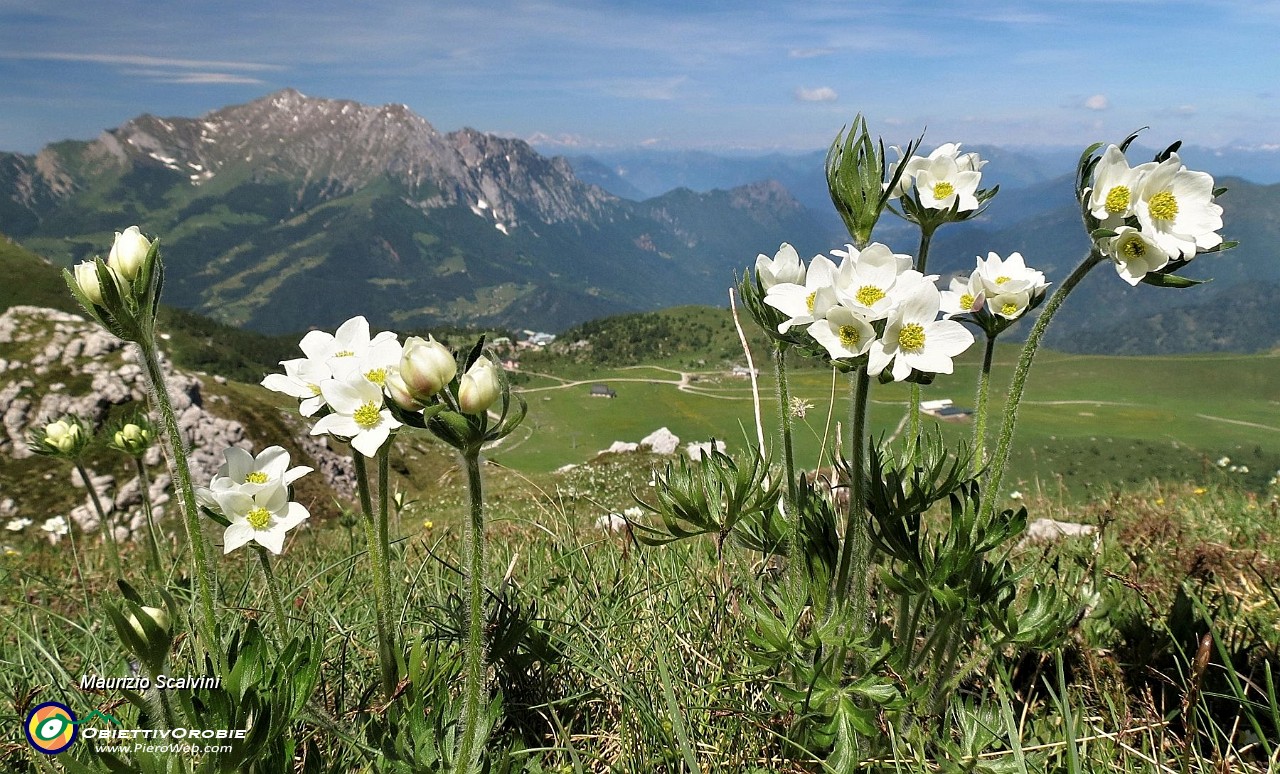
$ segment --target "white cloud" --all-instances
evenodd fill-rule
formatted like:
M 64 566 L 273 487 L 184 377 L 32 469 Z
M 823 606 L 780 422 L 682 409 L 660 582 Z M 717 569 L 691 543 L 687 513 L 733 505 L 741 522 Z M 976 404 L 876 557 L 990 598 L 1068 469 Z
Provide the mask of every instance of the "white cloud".
M 143 77 L 159 83 L 184 84 L 261 84 L 266 83 L 262 79 L 247 75 L 215 72 L 194 72 L 171 70 L 126 69 L 119 71 L 123 74 Z
M 282 66 L 253 62 L 245 62 L 206 60 L 195 60 L 134 55 L 120 55 L 65 52 L 9 52 L 0 52 L 0 58 L 15 60 L 60 61 L 93 63 L 139 67 L 194 69 L 198 70 L 219 69 L 255 72 L 262 71 L 276 71 L 286 69 Z
M 789 50 L 788 54 L 790 58 L 801 59 L 815 58 L 829 55 L 835 52 L 829 48 L 794 48 Z
M 1087 109 L 1095 111 L 1102 111 L 1109 108 L 1109 101 L 1105 94 L 1096 94 L 1089 97 L 1083 102 L 1083 106 Z
M 796 89 L 795 94 L 796 99 L 803 102 L 835 102 L 838 98 L 838 93 L 833 89 L 825 86 L 811 89 L 802 87 Z

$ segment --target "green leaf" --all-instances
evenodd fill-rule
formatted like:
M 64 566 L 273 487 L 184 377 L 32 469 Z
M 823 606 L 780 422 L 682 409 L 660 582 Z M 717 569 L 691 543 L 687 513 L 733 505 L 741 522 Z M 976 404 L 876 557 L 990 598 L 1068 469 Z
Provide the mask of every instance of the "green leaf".
M 1175 288 L 1188 288 L 1208 282 L 1208 280 L 1195 280 L 1172 274 L 1152 273 L 1148 273 L 1142 278 L 1142 282 L 1156 287 Z

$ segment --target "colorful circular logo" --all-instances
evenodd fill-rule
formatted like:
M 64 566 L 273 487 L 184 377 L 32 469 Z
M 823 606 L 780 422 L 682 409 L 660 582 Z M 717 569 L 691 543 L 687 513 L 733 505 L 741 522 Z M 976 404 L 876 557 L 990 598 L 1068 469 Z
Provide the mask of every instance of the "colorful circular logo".
M 37 751 L 52 755 L 65 751 L 75 740 L 78 734 L 75 714 L 66 706 L 57 702 L 47 702 L 36 706 L 28 714 L 24 730 L 28 741 Z

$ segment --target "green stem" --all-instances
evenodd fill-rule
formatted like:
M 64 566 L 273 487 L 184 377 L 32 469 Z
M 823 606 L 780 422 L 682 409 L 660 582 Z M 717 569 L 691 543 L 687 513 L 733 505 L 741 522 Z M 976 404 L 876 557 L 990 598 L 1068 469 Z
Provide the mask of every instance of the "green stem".
M 918 446 L 921 430 L 921 414 L 920 410 L 921 396 L 921 385 L 912 382 L 909 389 L 909 439 L 910 447 L 913 457 Z M 936 225 L 922 225 L 916 268 L 922 274 L 926 273 L 930 248 Z
M 84 601 L 86 615 L 93 609 L 91 605 L 84 573 L 79 554 L 75 533 L 77 526 L 69 517 L 66 517 L 67 533 L 71 547 L 76 570 L 76 574 L 80 584 Z
M 161 436 L 172 471 L 172 476 L 183 513 L 184 524 L 192 554 L 192 562 L 201 613 L 200 622 L 201 635 L 207 652 L 214 653 L 221 669 L 221 648 L 218 640 L 214 601 L 216 574 L 206 543 L 200 520 L 183 437 L 168 392 L 163 372 L 159 362 L 154 338 L 143 338 L 138 344 L 151 386 L 151 393 L 156 403 L 164 432 Z
M 997 447 L 993 457 L 993 463 L 986 481 L 983 511 L 985 517 L 989 519 L 993 512 L 1010 457 L 1013 436 L 1016 426 L 1018 409 L 1031 365 L 1045 331 L 1062 303 L 1088 272 L 1104 260 L 1105 256 L 1096 250 L 1092 250 L 1057 290 L 1046 304 L 1031 331 L 1021 353 L 1009 390 Z
M 464 681 L 462 715 L 463 730 L 459 742 L 456 756 L 458 771 L 470 771 L 480 753 L 479 738 L 482 694 L 484 690 L 483 589 L 482 579 L 484 548 L 483 519 L 483 496 L 479 462 L 479 448 L 463 451 L 468 476 L 471 510 L 470 519 L 464 536 L 462 572 L 469 613 L 467 641 L 464 657 Z
M 849 503 L 834 590 L 838 609 L 848 609 L 855 627 L 861 627 L 867 604 L 866 578 L 870 555 L 870 546 L 866 516 L 866 498 L 864 489 L 866 477 L 866 446 L 865 437 L 870 380 L 866 368 L 856 370 L 851 411 L 851 442 L 849 464 Z
M 148 528 L 150 560 L 156 577 L 161 578 L 164 572 L 164 565 L 151 501 L 149 496 L 150 480 L 145 464 L 140 456 L 135 456 L 134 459 L 138 473 L 144 513 Z
M 77 470 L 89 493 L 91 501 L 99 520 L 100 529 L 106 537 L 114 573 L 117 578 L 124 579 L 118 546 L 114 532 L 114 527 L 108 519 L 91 479 L 81 460 L 77 458 L 74 462 Z
M 268 591 L 276 624 L 279 631 L 282 647 L 289 637 L 288 622 L 281 599 L 280 589 L 273 569 L 267 549 L 255 546 L 268 587 Z
M 372 567 L 376 625 L 381 678 L 384 695 L 388 700 L 393 695 L 398 679 L 395 662 L 392 656 L 391 632 L 388 622 L 390 584 L 383 581 L 388 576 L 383 567 L 385 561 L 375 517 L 364 455 L 353 448 L 352 454 L 366 535 L 366 541 Z
M 785 503 L 788 518 L 791 522 L 790 545 L 794 545 L 798 537 L 800 526 L 800 516 L 798 512 L 798 496 L 792 433 L 792 419 L 790 411 L 790 399 L 788 379 L 785 362 L 788 345 L 775 341 L 774 353 L 775 376 L 780 428 L 783 445 L 783 459 L 786 478 Z
M 975 412 L 975 420 L 973 442 L 973 462 L 972 469 L 975 476 L 979 474 L 986 462 L 986 434 L 990 373 L 992 368 L 994 348 L 996 340 L 994 336 L 987 336 L 983 362 L 978 382 Z

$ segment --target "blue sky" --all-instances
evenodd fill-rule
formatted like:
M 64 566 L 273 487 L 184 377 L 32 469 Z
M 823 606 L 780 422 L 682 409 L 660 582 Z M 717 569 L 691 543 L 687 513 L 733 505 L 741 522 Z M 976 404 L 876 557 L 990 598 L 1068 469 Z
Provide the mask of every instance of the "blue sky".
M 466 126 L 573 148 L 618 147 L 805 149 L 823 147 L 858 111 L 890 142 L 904 141 L 928 127 L 928 142 L 1084 145 L 1096 140 L 1115 140 L 1146 124 L 1153 145 L 1177 139 L 1210 146 L 1280 144 L 1280 3 L 1269 0 L 1044 0 L 1040 2 L 764 0 L 557 0 L 474 2 L 312 0 L 187 2 L 0 0 L 0 150 L 32 152 L 52 140 L 90 138 L 143 112 L 192 117 L 290 86 L 311 96 L 406 104 L 444 131 Z

